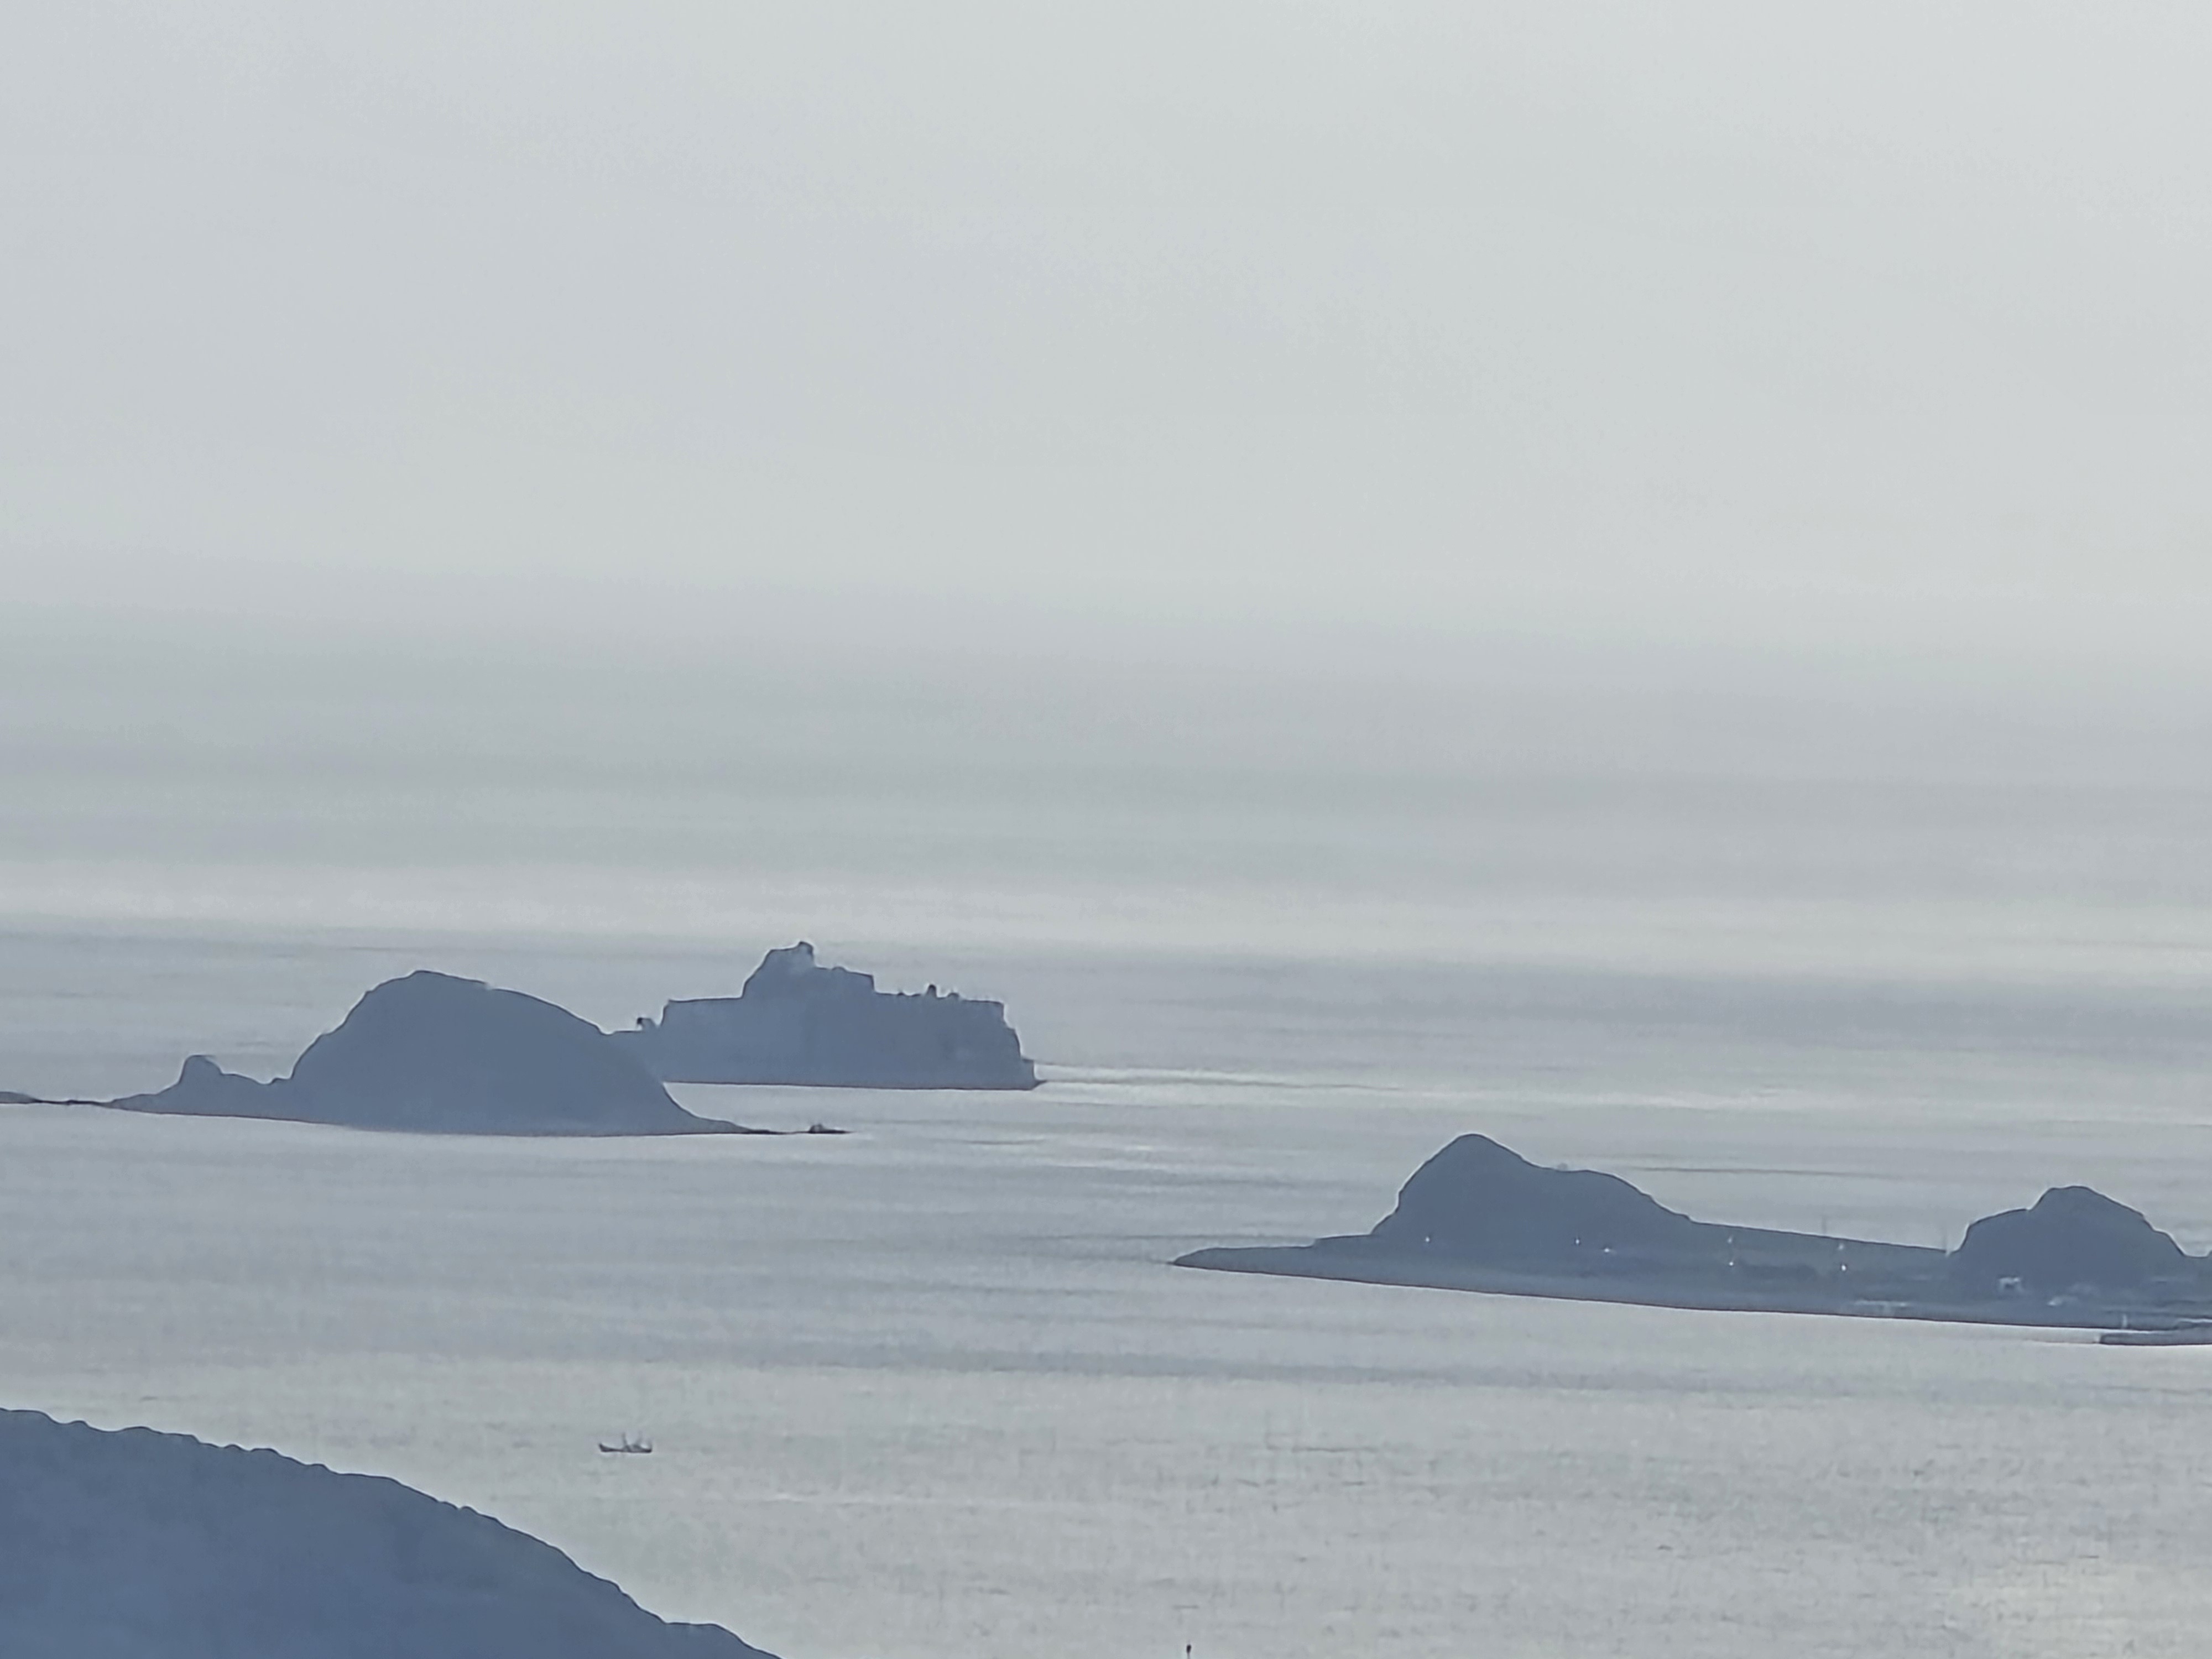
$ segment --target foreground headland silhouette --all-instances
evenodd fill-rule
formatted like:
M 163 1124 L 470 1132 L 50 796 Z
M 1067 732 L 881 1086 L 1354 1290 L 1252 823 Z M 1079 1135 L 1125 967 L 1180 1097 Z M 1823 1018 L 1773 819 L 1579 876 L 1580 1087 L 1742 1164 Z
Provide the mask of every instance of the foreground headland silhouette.
M 672 1082 L 915 1089 L 1029 1090 L 1040 1081 L 1000 1002 L 939 994 L 933 984 L 920 995 L 879 992 L 871 975 L 819 963 L 811 942 L 769 951 L 744 983 L 738 997 L 667 1001 L 659 1019 L 641 1017 L 635 1028 L 613 1036 L 656 1077 Z
M 1206 1248 L 1179 1258 L 1178 1267 L 1688 1308 L 1898 1317 L 1967 1322 L 2187 1333 L 2212 1320 L 2212 1261 L 2190 1255 L 2139 1212 L 2082 1186 L 2051 1188 L 2033 1206 L 1978 1219 L 1954 1250 L 1706 1223 L 1667 1208 L 1626 1181 L 1598 1171 L 1540 1168 L 1487 1136 L 1468 1133 L 1437 1152 L 1406 1182 L 1393 1212 L 1364 1235 L 1324 1237 L 1304 1247 Z
M 378 1129 L 485 1134 L 620 1135 L 748 1133 L 738 1125 L 695 1115 L 675 1103 L 660 1083 L 597 1027 L 550 1002 L 475 981 L 422 970 L 379 985 L 363 996 L 337 1028 L 319 1037 L 301 1054 L 289 1076 L 266 1083 L 226 1072 L 203 1054 L 187 1058 L 177 1082 L 163 1090 L 104 1103 L 133 1111 L 295 1120 Z
M 27 1411 L 0 1410 L 0 1654 L 93 1659 L 770 1659 L 720 1626 L 667 1623 L 542 1540 L 385 1478 L 335 1473 L 265 1450 L 246 1450 L 142 1428 L 108 1431 Z

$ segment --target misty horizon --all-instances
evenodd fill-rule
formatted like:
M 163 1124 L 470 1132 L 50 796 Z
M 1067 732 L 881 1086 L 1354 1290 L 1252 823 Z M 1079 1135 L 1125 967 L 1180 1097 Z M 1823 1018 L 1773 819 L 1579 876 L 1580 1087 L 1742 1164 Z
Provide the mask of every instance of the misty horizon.
M 1866 656 L 1872 662 L 2178 674 L 2203 693 L 2197 643 L 2212 605 L 2197 456 L 2207 447 L 2212 231 L 2196 184 L 2212 150 L 2197 107 L 2212 29 L 2188 9 L 1881 8 L 1785 22 L 1764 9 L 1217 9 L 1043 17 L 988 6 L 851 29 L 803 9 L 668 4 L 617 21 L 582 7 L 351 18 L 249 6 L 175 16 L 82 7 L 12 25 L 3 135 L 25 162 L 10 190 L 13 387 L 0 481 L 14 605 L 410 629 L 712 640 L 765 603 L 821 644 L 970 607 L 1048 638 L 1167 623 L 1236 640 L 1306 630 L 1313 672 L 1360 639 L 1491 637 Z

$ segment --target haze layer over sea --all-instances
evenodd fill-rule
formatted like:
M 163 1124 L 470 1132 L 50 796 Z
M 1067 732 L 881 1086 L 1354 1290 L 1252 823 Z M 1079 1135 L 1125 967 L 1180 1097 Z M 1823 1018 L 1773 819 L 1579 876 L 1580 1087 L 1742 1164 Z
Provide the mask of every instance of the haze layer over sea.
M 683 1089 L 695 1109 L 774 1127 L 831 1121 L 848 1138 L 611 1142 L 453 1140 L 46 1108 L 0 1109 L 0 1397 L 64 1415 L 185 1431 L 398 1477 L 547 1537 L 667 1616 L 713 1619 L 793 1659 L 1280 1655 L 2194 1654 L 2212 1608 L 2199 1558 L 2212 1522 L 2212 1359 L 2010 1332 L 1556 1304 L 1174 1271 L 1184 1249 L 1364 1229 L 1418 1162 L 1456 1132 L 1481 1129 L 1536 1158 L 1606 1167 L 1703 1216 L 1933 1243 L 2050 1184 L 2083 1180 L 2142 1208 L 2194 1250 L 2212 1246 L 2212 814 L 2185 720 L 2029 701 L 1817 690 L 1404 673 L 1346 688 L 1245 672 L 1100 667 L 1087 681 L 988 665 L 900 688 L 800 672 L 282 654 L 170 642 L 148 663 L 35 650 L 9 696 L 0 820 L 0 1087 L 98 1096 L 166 1083 L 188 1051 L 267 1076 L 379 978 L 428 965 L 545 994 L 606 1025 L 737 984 L 762 950 L 802 936 L 893 986 L 1003 997 L 1050 1082 L 1026 1097 Z M 652 1438 L 650 1459 L 598 1455 L 620 1433 Z

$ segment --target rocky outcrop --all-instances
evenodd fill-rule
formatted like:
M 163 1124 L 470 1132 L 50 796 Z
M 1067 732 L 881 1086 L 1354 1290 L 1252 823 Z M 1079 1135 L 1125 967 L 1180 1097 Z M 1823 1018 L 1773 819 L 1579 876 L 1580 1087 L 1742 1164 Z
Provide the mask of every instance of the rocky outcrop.
M 191 1056 L 169 1089 L 108 1103 L 119 1109 L 152 1112 L 290 1119 L 381 1129 L 475 1133 L 615 1135 L 735 1132 L 737 1126 L 695 1115 L 674 1103 L 659 1080 L 597 1028 L 550 1002 L 426 969 L 378 986 L 364 995 L 337 1028 L 314 1040 L 287 1076 L 266 1084 L 226 1072 L 204 1056 Z
M 248 1451 L 144 1429 L 105 1431 L 24 1411 L 0 1411 L 0 1652 L 28 1659 L 770 1659 L 720 1626 L 666 1623 L 544 1541 L 386 1479 L 337 1473 L 264 1450 Z
M 791 1085 L 877 1088 L 1027 1090 L 1039 1081 L 1000 1003 L 939 993 L 933 984 L 921 994 L 882 993 L 871 975 L 819 963 L 810 942 L 768 951 L 737 997 L 669 1001 L 658 1019 L 641 1018 L 635 1029 L 613 1037 L 658 1078 L 671 1082 Z
M 2081 1289 L 2096 1292 L 2141 1291 L 2161 1282 L 2185 1283 L 2195 1277 L 2198 1266 L 2169 1235 L 2154 1227 L 2143 1214 L 2086 1186 L 2049 1188 L 2032 1208 L 2005 1211 L 1973 1222 L 1948 1261 L 1949 1277 L 1962 1291 L 1980 1297 L 2028 1292 L 2047 1296 Z
M 284 1117 L 301 1115 L 287 1106 L 293 1097 L 288 1089 L 225 1071 L 206 1054 L 193 1054 L 185 1060 L 177 1081 L 167 1089 L 152 1094 L 128 1097 L 110 1103 L 125 1109 L 195 1115 L 254 1117 Z
M 1711 1229 L 1660 1204 L 1626 1181 L 1601 1172 L 1539 1167 L 1486 1135 L 1468 1133 L 1457 1138 L 1423 1164 L 1404 1184 L 1393 1212 L 1371 1230 L 1367 1238 L 1378 1249 L 1435 1253 L 1474 1261 L 1565 1262 L 1581 1255 L 1612 1251 L 1669 1252 L 1698 1248 Z

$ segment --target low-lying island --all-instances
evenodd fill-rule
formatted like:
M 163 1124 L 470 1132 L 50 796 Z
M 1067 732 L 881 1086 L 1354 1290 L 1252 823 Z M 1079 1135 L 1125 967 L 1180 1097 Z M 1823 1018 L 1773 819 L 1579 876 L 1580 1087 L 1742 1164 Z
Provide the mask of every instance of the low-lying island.
M 2033 1206 L 1977 1220 L 1955 1250 L 1703 1222 L 1668 1208 L 1624 1180 L 1599 1171 L 1540 1168 L 1485 1135 L 1462 1135 L 1426 1162 L 1405 1184 L 1393 1212 L 1366 1234 L 1324 1237 L 1304 1246 L 1204 1248 L 1177 1259 L 1177 1267 L 1685 1309 L 1799 1313 L 2167 1334 L 2172 1340 L 2212 1330 L 2212 1268 L 2135 1211 L 2083 1186 L 2051 1188 Z

